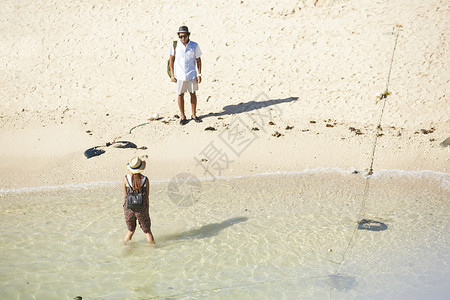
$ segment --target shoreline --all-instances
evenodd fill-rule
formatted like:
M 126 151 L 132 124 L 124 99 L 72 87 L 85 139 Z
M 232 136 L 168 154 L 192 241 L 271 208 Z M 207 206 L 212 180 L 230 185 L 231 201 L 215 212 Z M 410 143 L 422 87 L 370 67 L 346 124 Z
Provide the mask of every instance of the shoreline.
M 450 188 L 450 173 L 430 170 L 414 170 L 384 169 L 378 171 L 369 177 L 366 172 L 362 170 L 346 170 L 335 167 L 319 167 L 312 169 L 307 169 L 300 171 L 282 171 L 258 173 L 225 177 L 225 176 L 213 178 L 209 177 L 195 177 L 194 179 L 188 178 L 185 182 L 204 182 L 225 181 L 241 179 L 245 179 L 259 177 L 284 176 L 292 176 L 313 175 L 322 173 L 325 174 L 335 173 L 336 175 L 355 176 L 363 177 L 367 179 L 378 179 L 383 176 L 414 176 L 427 177 L 431 176 L 432 178 L 436 176 L 445 183 L 442 187 L 446 188 Z M 0 195 L 28 193 L 50 192 L 71 191 L 76 192 L 81 190 L 86 191 L 92 188 L 97 189 L 116 187 L 121 187 L 122 181 L 116 181 L 101 181 L 87 182 L 76 184 L 70 184 L 20 187 L 4 188 L 0 187 Z M 174 178 L 158 180 L 149 179 L 149 184 L 166 184 L 171 182 Z

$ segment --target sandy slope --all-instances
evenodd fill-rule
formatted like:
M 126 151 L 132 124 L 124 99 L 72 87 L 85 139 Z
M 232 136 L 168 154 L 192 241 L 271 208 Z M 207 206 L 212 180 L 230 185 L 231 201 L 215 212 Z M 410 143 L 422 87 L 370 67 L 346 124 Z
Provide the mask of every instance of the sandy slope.
M 188 2 L 143 1 L 134 4 L 117 1 L 85 1 L 73 3 L 66 1 L 2 1 L 0 9 L 0 188 L 76 183 L 104 180 L 121 180 L 126 160 L 135 155 L 148 155 L 149 167 L 148 174 L 156 179 L 171 178 L 179 172 L 191 172 L 199 176 L 206 176 L 203 166 L 216 176 L 229 176 L 280 170 L 284 171 L 320 167 L 337 167 L 362 170 L 370 166 L 376 130 L 383 102 L 376 103 L 376 94 L 385 90 L 387 84 L 392 93 L 387 99 L 375 154 L 374 169 L 428 169 L 447 172 L 449 167 L 449 148 L 441 148 L 438 144 L 450 135 L 448 87 L 450 78 L 449 59 L 450 7 L 448 1 L 323 1 L 280 1 L 266 1 Z M 191 123 L 181 128 L 173 116 L 178 113 L 172 86 L 165 71 L 169 48 L 178 26 L 187 24 L 192 32 L 191 39 L 199 43 L 203 52 L 203 81 L 199 91 L 199 114 L 205 116 L 202 124 Z M 133 142 L 146 150 L 107 148 L 105 154 L 88 160 L 82 153 L 88 148 L 118 139 Z M 128 131 L 133 127 L 146 122 L 155 111 L 164 119 Z M 387 82 L 397 32 L 399 34 L 390 78 Z M 204 131 L 209 125 L 217 131 Z M 277 130 L 282 136 L 272 136 Z

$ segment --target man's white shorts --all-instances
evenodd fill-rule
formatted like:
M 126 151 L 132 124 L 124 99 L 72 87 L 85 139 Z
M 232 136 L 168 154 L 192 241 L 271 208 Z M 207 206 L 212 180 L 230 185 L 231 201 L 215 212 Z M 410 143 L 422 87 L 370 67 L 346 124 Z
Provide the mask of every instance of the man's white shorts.
M 193 80 L 182 81 L 178 80 L 177 81 L 175 84 L 176 88 L 176 91 L 177 95 L 180 95 L 186 92 L 192 93 L 198 90 L 198 84 L 197 79 L 193 79 Z

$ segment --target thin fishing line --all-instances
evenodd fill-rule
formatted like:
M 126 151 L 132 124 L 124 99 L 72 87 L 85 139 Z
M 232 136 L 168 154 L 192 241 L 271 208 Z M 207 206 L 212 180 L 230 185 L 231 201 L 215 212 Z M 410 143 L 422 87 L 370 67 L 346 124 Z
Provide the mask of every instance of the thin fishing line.
M 392 67 L 394 59 L 394 55 L 396 50 L 399 34 L 399 32 L 397 29 L 396 37 L 392 54 L 391 59 L 389 71 L 387 80 L 386 85 L 386 91 L 388 91 L 389 84 L 391 75 Z
M 373 165 L 375 160 L 377 143 L 381 127 L 382 118 L 386 107 L 387 97 L 391 93 L 388 91 L 391 76 L 393 63 L 399 35 L 399 29 L 397 26 L 397 31 L 391 58 L 385 90 L 381 97 L 384 101 L 380 113 L 373 144 L 371 158 L 370 166 L 366 177 L 364 189 L 363 196 L 360 207 L 357 217 L 358 221 L 364 216 L 364 209 L 366 201 L 368 197 L 369 191 L 369 180 L 373 172 Z M 353 245 L 353 242 L 355 239 L 359 223 L 357 222 L 354 227 L 351 237 L 343 253 L 342 258 L 339 262 L 336 262 L 337 266 L 336 269 L 335 274 L 339 274 L 339 270 L 346 258 L 347 253 Z M 332 291 L 334 287 L 330 286 L 330 299 L 332 299 Z
M 397 45 L 399 34 L 397 30 L 396 37 L 393 49 L 391 59 L 386 85 L 385 92 L 380 96 L 384 99 L 383 104 L 381 111 L 376 129 L 376 133 L 374 139 L 374 141 L 372 150 L 371 161 L 369 169 L 369 174 L 370 176 L 373 172 L 373 166 L 375 157 L 375 153 L 378 139 L 381 128 L 381 124 L 387 100 L 387 97 L 390 93 L 388 89 L 391 75 L 395 52 Z

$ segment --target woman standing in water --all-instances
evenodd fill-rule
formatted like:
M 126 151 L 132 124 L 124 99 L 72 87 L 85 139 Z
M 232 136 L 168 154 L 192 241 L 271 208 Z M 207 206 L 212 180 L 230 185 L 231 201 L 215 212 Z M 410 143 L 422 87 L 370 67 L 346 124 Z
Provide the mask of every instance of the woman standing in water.
M 141 174 L 145 168 L 146 162 L 137 157 L 133 157 L 127 164 L 127 168 L 130 174 L 126 175 L 123 181 L 124 203 L 124 212 L 125 220 L 128 230 L 124 240 L 124 244 L 131 240 L 136 228 L 136 220 L 138 221 L 141 228 L 146 235 L 147 241 L 152 244 L 154 244 L 154 239 L 151 230 L 151 222 L 149 214 L 149 185 L 148 178 Z M 127 195 L 133 192 L 143 193 L 144 204 L 140 207 L 134 208 L 127 208 Z

